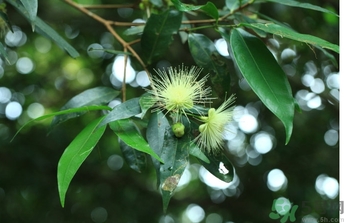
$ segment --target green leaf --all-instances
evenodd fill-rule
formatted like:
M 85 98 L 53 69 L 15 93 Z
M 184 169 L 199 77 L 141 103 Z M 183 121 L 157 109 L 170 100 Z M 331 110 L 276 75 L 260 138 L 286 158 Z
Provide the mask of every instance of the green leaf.
M 102 117 L 93 121 L 82 130 L 75 138 L 65 150 L 60 159 L 58 163 L 57 175 L 58 187 L 59 194 L 60 198 L 61 206 L 64 207 L 65 200 L 65 196 L 71 181 L 74 176 L 81 165 L 92 151 L 95 146 L 104 133 L 106 126 L 97 128 L 99 124 L 103 117 Z
M 303 8 L 318 11 L 335 15 L 338 17 L 340 16 L 337 14 L 327 9 L 323 8 L 319 6 L 313 5 L 309 3 L 305 3 L 299 2 L 292 0 L 282 0 L 284 1 L 278 0 L 256 0 L 255 3 L 261 3 L 272 2 L 289 6 Z
M 27 11 L 28 13 L 28 17 L 29 19 L 32 23 L 32 30 L 34 31 L 34 24 L 33 22 L 36 20 L 38 7 L 38 0 L 20 0 L 24 7 Z
M 254 36 L 240 29 L 233 29 L 230 37 L 225 33 L 221 33 L 224 38 L 228 41 L 236 63 L 238 66 L 242 74 L 245 78 L 252 89 L 257 95 L 269 110 L 275 114 L 280 119 L 284 125 L 286 130 L 286 145 L 289 141 L 292 133 L 294 112 L 294 101 L 290 85 L 286 76 L 274 57 L 261 40 Z
M 166 162 L 160 166 L 160 180 L 161 184 L 160 187 L 162 194 L 163 208 L 165 214 L 170 200 L 174 192 L 178 185 L 180 179 L 188 163 L 189 158 L 188 149 L 190 145 L 190 139 L 184 135 L 182 138 L 176 138 L 173 133 L 171 127 L 165 130 L 164 139 L 162 149 L 161 158 Z
M 234 14 L 236 20 L 240 21 L 238 22 L 247 23 L 257 23 L 257 19 L 253 19 L 243 14 L 237 13 Z M 259 29 L 253 28 L 252 29 L 253 31 L 257 33 L 260 37 L 265 38 L 267 35 L 267 33 Z
M 177 32 L 181 24 L 182 17 L 182 13 L 176 10 L 168 10 L 161 14 L 152 14 L 148 20 L 145 26 L 141 39 L 141 46 L 145 56 L 147 63 L 150 64 L 156 59 L 162 55 L 167 49 L 169 45 L 172 41 L 172 37 L 173 33 Z
M 202 34 L 192 33 L 194 34 L 189 34 L 188 43 L 191 54 L 195 61 L 197 65 L 203 68 L 208 72 L 210 72 L 210 77 L 213 84 L 214 88 L 218 95 L 224 95 L 228 91 L 229 87 L 230 79 L 228 66 L 225 58 L 220 55 L 215 47 L 214 43 L 206 36 Z
M 67 114 L 76 113 L 83 113 L 94 110 L 111 110 L 111 108 L 107 106 L 83 106 L 85 107 L 80 107 L 76 108 L 68 109 L 62 111 L 56 112 L 49 114 L 41 116 L 35 119 L 33 119 L 23 125 L 16 133 L 11 140 L 12 141 L 21 130 L 25 127 L 33 122 L 38 121 L 40 121 L 54 116 Z
M 108 103 L 121 93 L 120 92 L 108 87 L 97 87 L 90 89 L 86 90 L 70 99 L 61 109 L 62 110 L 66 110 L 72 108 L 83 107 L 91 105 L 99 105 Z M 61 123 L 68 120 L 69 119 L 78 117 L 85 113 L 85 111 L 81 112 L 75 113 L 66 113 L 63 115 L 58 115 L 52 120 L 51 127 L 52 128 Z
M 120 104 L 115 107 L 114 108 L 111 112 L 107 114 L 105 118 L 100 125 L 100 126 L 108 124 L 108 123 L 122 119 L 126 119 L 139 114 L 141 113 L 141 109 L 139 103 L 140 98 L 134 98 Z
M 233 166 L 229 160 L 223 155 L 215 156 L 207 155 L 208 160 L 211 162 L 207 163 L 202 160 L 199 160 L 202 165 L 211 173 L 219 179 L 223 181 L 228 183 L 232 181 L 234 177 L 234 170 Z
M 198 5 L 185 4 L 181 2 L 178 0 L 171 0 L 171 1 L 178 10 L 181 11 L 186 12 L 191 11 L 202 10 L 208 15 L 213 18 L 217 21 L 219 17 L 218 9 L 217 8 L 214 4 L 214 3 L 208 1 L 205 5 Z
M 42 35 L 48 37 L 54 41 L 59 46 L 64 49 L 69 53 L 71 57 L 75 58 L 79 56 L 79 53 L 65 40 L 52 28 L 42 20 L 38 17 L 36 17 L 36 19 L 31 24 L 38 28 L 35 30 Z M 23 16 L 30 20 L 29 14 L 30 16 L 30 14 L 27 9 L 22 6 L 18 1 L 14 0 L 7 0 L 7 2 L 14 6 L 18 11 L 22 13 Z
M 142 112 L 141 117 L 143 117 L 150 108 L 155 104 L 155 100 L 152 100 L 152 95 L 148 93 L 143 94 L 140 98 L 139 102 Z
M 161 162 L 163 162 L 163 161 L 150 147 L 143 137 L 139 132 L 136 127 L 134 123 L 131 119 L 123 119 L 115 121 L 114 121 L 110 123 L 110 127 L 121 140 L 129 146 L 139 151 L 146 153 L 150 155 Z
M 159 157 L 161 156 L 163 147 L 165 132 L 166 131 L 171 128 L 169 123 L 167 119 L 163 113 L 161 112 L 154 112 L 150 117 L 147 128 L 146 137 L 148 142 L 150 146 L 153 150 Z M 160 183 L 160 164 L 161 163 L 154 159 L 152 161 L 154 166 L 156 170 L 157 178 L 157 184 L 159 187 Z
M 120 141 L 120 148 L 122 152 L 124 158 L 126 162 L 130 167 L 132 169 L 140 173 L 142 172 L 142 171 L 146 166 L 146 154 L 131 147 L 126 144 L 121 140 Z
M 226 0 L 225 3 L 226 3 L 226 7 L 232 12 L 236 10 L 242 6 L 242 5 L 246 4 L 252 0 Z
M 3 44 L 0 42 L 0 53 L 4 58 L 8 64 L 10 63 L 6 50 Z
M 199 159 L 200 160 L 201 160 L 205 163 L 210 163 L 210 160 L 208 158 L 201 150 L 196 144 L 192 143 L 189 149 L 189 154 Z
M 263 24 L 259 23 L 249 23 L 251 24 L 244 23 L 240 24 L 242 25 L 251 28 L 257 28 L 266 32 L 281 36 L 281 37 L 290 39 L 302 42 L 313 45 L 319 47 L 329 49 L 338 53 L 339 53 L 339 46 L 335 44 L 333 44 L 320 38 L 311 35 L 303 34 L 298 33 L 287 27 L 272 23 Z

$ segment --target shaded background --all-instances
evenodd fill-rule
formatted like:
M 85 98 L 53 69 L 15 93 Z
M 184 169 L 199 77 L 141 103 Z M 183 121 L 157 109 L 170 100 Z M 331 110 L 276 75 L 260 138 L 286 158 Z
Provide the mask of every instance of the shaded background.
M 89 46 L 96 43 L 108 48 L 120 50 L 120 45 L 101 25 L 61 1 L 40 1 L 38 15 L 52 26 L 80 52 L 81 56 L 74 60 L 53 43 L 36 33 L 32 33 L 30 24 L 8 5 L 8 13 L 16 32 L 3 36 L 11 59 L 9 64 L 2 62 L 0 69 L 0 222 L 176 222 L 205 222 L 209 223 L 232 222 L 280 222 L 269 217 L 274 199 L 285 197 L 298 207 L 295 213 L 296 222 L 302 222 L 302 218 L 306 216 L 313 219 L 338 217 L 339 141 L 338 135 L 339 127 L 339 77 L 338 68 L 322 53 L 304 44 L 269 35 L 265 40 L 287 74 L 295 97 L 303 113 L 295 113 L 293 136 L 288 145 L 284 145 L 285 135 L 283 124 L 266 109 L 237 72 L 230 58 L 227 65 L 232 69 L 230 79 L 224 90 L 237 95 L 235 121 L 231 126 L 233 133 L 228 136 L 228 153 L 236 171 L 234 183 L 224 184 L 214 179 L 196 162 L 192 161 L 184 174 L 178 190 L 172 199 L 166 215 L 162 214 L 162 199 L 155 187 L 156 182 L 154 169 L 150 162 L 144 173 L 138 173 L 129 168 L 123 160 L 116 136 L 108 129 L 94 150 L 73 179 L 67 194 L 65 208 L 61 207 L 58 196 L 56 174 L 58 161 L 63 151 L 73 139 L 98 113 L 93 112 L 62 124 L 49 133 L 49 120 L 38 122 L 23 129 L 14 140 L 9 142 L 18 129 L 29 120 L 58 110 L 73 96 L 89 88 L 103 85 L 117 88 L 117 83 L 111 75 L 115 56 L 102 53 L 94 54 L 86 52 Z M 261 4 L 260 11 L 280 21 L 284 21 L 299 32 L 314 35 L 334 43 L 339 43 L 339 26 L 337 18 L 310 10 L 293 8 L 270 3 Z M 151 67 L 176 66 L 182 63 L 189 66 L 194 65 L 186 44 L 181 43 L 179 35 L 175 39 L 167 55 Z M 102 16 L 119 21 L 132 21 L 141 15 L 135 11 L 121 17 L 121 12 L 114 10 L 98 11 Z M 136 77 L 136 83 L 128 84 L 128 98 L 141 95 L 144 82 Z M 339 1 L 308 1 L 314 4 L 339 12 Z M 203 30 L 215 42 L 220 36 L 209 30 Z M 111 1 L 89 1 L 88 3 L 109 3 Z M 140 70 L 133 60 L 133 66 L 137 74 Z M 219 1 L 213 1 L 218 5 L 224 5 Z

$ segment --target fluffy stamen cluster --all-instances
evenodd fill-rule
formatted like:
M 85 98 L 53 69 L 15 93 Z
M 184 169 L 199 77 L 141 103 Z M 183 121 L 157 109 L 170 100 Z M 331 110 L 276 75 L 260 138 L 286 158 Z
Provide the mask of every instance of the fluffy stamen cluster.
M 147 91 L 153 96 L 153 99 L 158 109 L 165 110 L 169 113 L 170 112 L 174 113 L 178 115 L 182 114 L 186 115 L 186 110 L 193 108 L 195 104 L 211 103 L 211 98 L 209 98 L 211 92 L 210 88 L 205 88 L 206 76 L 199 80 L 197 79 L 202 69 L 196 67 L 192 67 L 189 71 L 187 67 L 182 66 L 181 69 L 179 66 L 179 69 L 170 67 L 168 69 L 168 74 L 165 70 L 161 71 L 161 70 L 156 71 L 159 77 L 153 77 L 151 84 L 152 90 Z
M 209 153 L 213 153 L 215 154 L 219 152 L 223 147 L 223 134 L 228 131 L 225 127 L 232 119 L 234 106 L 232 106 L 235 100 L 234 94 L 225 101 L 218 109 L 210 108 L 208 111 L 208 116 L 201 116 L 200 121 L 204 123 L 199 126 L 199 131 L 200 133 L 196 139 L 198 146 L 203 150 Z

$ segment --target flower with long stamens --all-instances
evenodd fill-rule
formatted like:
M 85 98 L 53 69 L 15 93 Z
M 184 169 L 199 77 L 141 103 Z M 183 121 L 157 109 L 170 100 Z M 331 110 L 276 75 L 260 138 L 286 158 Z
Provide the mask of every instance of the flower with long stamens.
M 209 98 L 211 92 L 210 88 L 206 88 L 205 84 L 207 77 L 207 75 L 202 78 L 198 81 L 197 79 L 202 69 L 193 66 L 190 70 L 186 67 L 182 66 L 181 68 L 174 68 L 170 67 L 166 70 L 161 71 L 161 70 L 156 71 L 159 77 L 153 77 L 151 83 L 152 89 L 147 91 L 152 95 L 152 99 L 155 103 L 155 105 L 158 109 L 165 110 L 169 113 L 169 112 L 176 113 L 178 118 L 180 114 L 186 115 L 186 110 L 193 108 L 195 104 L 199 104 L 210 103 L 212 98 Z
M 232 106 L 235 100 L 235 96 L 233 95 L 225 101 L 218 109 L 210 108 L 208 111 L 208 116 L 201 116 L 200 121 L 204 123 L 199 126 L 199 130 L 200 134 L 195 139 L 198 145 L 203 151 L 207 151 L 208 153 L 217 154 L 223 147 L 223 134 L 229 130 L 225 128 L 226 124 L 232 120 L 234 106 Z

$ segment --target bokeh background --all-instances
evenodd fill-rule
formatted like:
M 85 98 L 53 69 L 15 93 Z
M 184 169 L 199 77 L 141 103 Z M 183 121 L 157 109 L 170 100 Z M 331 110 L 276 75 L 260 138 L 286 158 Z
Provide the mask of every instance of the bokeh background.
M 0 62 L 0 222 L 128 222 L 191 223 L 204 222 L 208 223 L 235 222 L 280 222 L 280 219 L 272 219 L 269 215 L 273 210 L 274 199 L 286 198 L 291 206 L 298 207 L 295 212 L 296 222 L 314 222 L 321 217 L 329 219 L 339 217 L 339 69 L 334 60 L 339 60 L 336 53 L 332 59 L 310 46 L 276 36 L 269 36 L 264 39 L 288 76 L 294 96 L 302 112 L 295 112 L 294 131 L 290 142 L 285 146 L 285 134 L 283 125 L 260 101 L 234 67 L 225 43 L 215 32 L 202 31 L 215 42 L 220 54 L 228 58 L 228 63 L 232 70 L 230 78 L 224 90 L 237 96 L 234 120 L 230 125 L 231 133 L 227 135 L 227 151 L 235 169 L 235 177 L 232 183 L 224 183 L 215 178 L 194 160 L 190 162 L 170 203 L 167 214 L 162 213 L 162 198 L 157 190 L 154 169 L 150 162 L 145 171 L 139 174 L 128 167 L 123 158 L 116 137 L 109 129 L 73 179 L 67 194 L 65 208 L 60 205 L 57 188 L 57 163 L 64 150 L 77 134 L 98 114 L 93 112 L 61 124 L 53 130 L 49 129 L 50 119 L 32 124 L 26 127 L 11 141 L 18 129 L 30 120 L 59 110 L 69 99 L 87 89 L 98 86 L 107 86 L 119 89 L 121 85 L 120 72 L 123 68 L 123 57 L 99 51 L 87 51 L 92 48 L 121 50 L 121 46 L 103 26 L 61 1 L 39 1 L 38 15 L 47 22 L 78 50 L 81 56 L 74 60 L 51 41 L 33 32 L 29 23 L 9 5 L 7 11 L 15 32 L 5 32 L 2 38 L 7 47 L 10 63 Z M 271 3 L 261 4 L 260 11 L 289 25 L 299 32 L 313 35 L 337 44 L 339 40 L 339 22 L 337 17 L 310 10 L 288 7 Z M 180 36 L 176 36 L 165 57 L 153 64 L 151 68 L 159 68 L 183 64 L 190 66 L 195 64 Z M 149 83 L 146 75 L 133 60 L 129 67 L 127 97 L 140 96 Z M 140 18 L 135 10 L 126 9 L 96 10 L 103 16 L 119 21 L 133 21 Z M 339 0 L 314 0 L 306 1 L 339 13 Z M 114 3 L 110 1 L 91 0 L 82 2 L 89 4 Z M 122 103 L 119 97 L 111 105 Z M 221 1 L 213 1 L 221 5 Z

